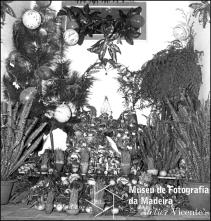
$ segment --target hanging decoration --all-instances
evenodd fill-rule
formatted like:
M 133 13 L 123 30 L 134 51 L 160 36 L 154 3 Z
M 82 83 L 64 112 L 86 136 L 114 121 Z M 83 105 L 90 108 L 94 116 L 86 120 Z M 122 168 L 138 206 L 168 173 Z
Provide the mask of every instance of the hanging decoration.
M 29 87 L 25 89 L 20 93 L 20 102 L 24 104 L 25 103 L 30 100 L 32 100 L 35 96 L 37 92 L 36 88 L 34 87 Z
M 31 10 L 28 10 L 24 13 L 22 17 L 22 21 L 26 28 L 31 29 L 33 30 L 38 28 L 41 24 L 42 21 L 40 13 L 38 11 L 30 9 Z
M 52 1 L 36 1 L 36 4 L 41 8 L 47 8 L 51 5 Z
M 67 29 L 78 29 L 79 27 L 79 25 L 77 21 L 75 21 L 77 20 L 72 18 L 68 24 L 67 27 Z
M 64 7 L 58 12 L 57 16 L 67 16 L 68 19 L 70 19 L 70 24 L 74 19 L 78 24 L 80 28 L 77 28 L 79 35 L 79 41 L 78 43 L 80 46 L 83 42 L 86 35 L 89 35 L 90 37 L 97 32 L 102 33 L 102 29 L 109 29 L 110 31 L 110 26 L 114 26 L 114 30 L 113 35 L 117 35 L 120 39 L 123 38 L 130 44 L 133 44 L 133 39 L 138 38 L 141 34 L 138 29 L 143 26 L 145 22 L 142 16 L 140 16 L 142 9 L 141 7 L 133 8 L 130 9 L 126 15 L 122 10 L 119 10 L 119 17 L 114 19 L 111 15 L 107 15 L 105 18 L 100 16 L 101 12 L 96 10 L 91 12 L 90 8 L 88 3 L 82 9 L 74 6 L 70 7 Z
M 134 14 L 136 15 L 132 15 L 129 20 L 132 26 L 138 29 L 139 29 L 145 24 L 145 20 L 144 17 L 139 14 Z
M 79 35 L 78 35 L 77 31 L 76 31 L 73 29 L 67 29 L 64 33 L 64 40 L 67 45 L 72 46 L 76 45 L 79 39 Z
M 58 122 L 62 123 L 66 122 L 70 119 L 71 115 L 72 115 L 71 110 L 68 105 L 64 104 L 59 105 L 57 108 L 56 108 L 54 113 L 54 117 Z
M 51 78 L 53 74 L 53 71 L 47 66 L 43 66 L 45 65 L 41 66 L 35 71 L 35 75 L 36 75 L 41 79 L 43 80 L 47 80 Z

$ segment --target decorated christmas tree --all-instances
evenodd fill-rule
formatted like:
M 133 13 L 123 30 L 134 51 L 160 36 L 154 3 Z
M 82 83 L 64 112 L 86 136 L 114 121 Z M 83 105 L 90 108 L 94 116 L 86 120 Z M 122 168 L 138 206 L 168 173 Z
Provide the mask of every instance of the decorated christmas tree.
M 7 74 L 3 77 L 4 89 L 4 94 L 6 98 L 14 103 L 19 102 L 24 103 L 29 100 L 33 100 L 32 110 L 30 114 L 30 118 L 34 116 L 39 117 L 41 121 L 47 121 L 54 122 L 54 128 L 58 127 L 62 128 L 70 126 L 70 122 L 73 122 L 78 111 L 86 104 L 90 86 L 92 85 L 94 79 L 87 73 L 81 76 L 76 71 L 72 72 L 70 68 L 70 61 L 65 58 L 65 49 L 69 46 L 77 44 L 77 35 L 74 39 L 68 36 L 63 17 L 57 15 L 56 11 L 49 8 L 49 1 L 43 3 L 37 1 L 37 5 L 33 9 L 25 11 L 20 19 L 15 22 L 13 26 L 13 40 L 14 50 L 11 52 L 6 60 L 6 66 Z

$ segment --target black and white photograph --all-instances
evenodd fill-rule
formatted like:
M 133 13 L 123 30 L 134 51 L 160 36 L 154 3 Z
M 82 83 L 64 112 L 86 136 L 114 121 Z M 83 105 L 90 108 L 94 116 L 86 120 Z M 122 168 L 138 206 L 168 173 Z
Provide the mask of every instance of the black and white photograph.
M 179 1 L 101 0 L 70 0 L 68 1 L 1 1 L 1 220 L 210 220 L 210 1 Z

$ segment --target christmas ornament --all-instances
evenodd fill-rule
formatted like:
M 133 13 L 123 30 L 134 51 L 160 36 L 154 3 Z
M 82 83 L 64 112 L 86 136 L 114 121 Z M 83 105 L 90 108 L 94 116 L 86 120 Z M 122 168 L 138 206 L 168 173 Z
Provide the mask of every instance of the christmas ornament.
M 41 204 L 35 205 L 35 209 L 42 211 L 45 209 L 45 204 L 43 203 L 39 203 Z
M 32 9 L 28 10 L 24 13 L 22 17 L 22 21 L 24 25 L 26 28 L 34 30 L 34 29 L 38 28 L 41 24 L 42 21 L 40 13 L 34 10 L 30 10 Z
M 36 70 L 35 75 L 37 75 L 40 79 L 45 80 L 46 80 L 50 79 L 53 74 L 52 70 L 48 67 L 46 66 L 41 66 Z
M 75 19 L 71 19 L 68 23 L 67 25 L 67 29 L 75 29 L 79 28 L 79 24 L 78 23 Z
M 39 34 L 40 38 L 44 41 L 47 40 L 48 33 L 47 33 L 46 29 L 42 28 L 39 29 Z
M 54 113 L 54 117 L 58 122 L 63 123 L 67 122 L 70 118 L 72 114 L 70 109 L 68 105 L 64 104 L 60 104 L 62 105 L 59 105 L 56 109 Z
M 168 173 L 164 170 L 163 170 L 159 172 L 159 175 L 163 177 L 165 177 L 167 174 Z
M 85 212 L 91 214 L 92 212 L 92 208 L 93 207 L 90 206 L 86 207 L 85 211 L 87 211 Z
M 36 54 L 39 48 L 38 45 L 36 41 L 26 41 L 25 43 L 24 41 L 23 48 L 23 49 L 27 55 L 34 56 L 35 52 Z
M 9 54 L 8 61 L 9 63 L 10 64 L 6 66 L 8 73 L 12 73 L 14 71 L 22 73 L 28 73 L 32 71 L 32 65 L 26 58 L 21 55 L 21 53 L 20 53 L 15 50 L 13 51 Z
M 56 206 L 56 208 L 55 208 L 57 212 L 61 212 L 63 209 L 63 205 L 60 203 L 59 202 Z
M 79 39 L 79 35 L 78 34 L 74 29 L 68 29 L 64 32 L 63 36 L 64 40 L 67 45 L 72 46 L 76 45 Z
M 119 209 L 118 208 L 113 208 L 111 211 L 113 212 L 111 213 L 115 215 L 119 213 Z
M 46 8 L 50 6 L 52 1 L 36 1 L 36 4 L 41 8 Z
M 137 15 L 133 15 L 130 19 L 131 20 L 129 20 L 131 25 L 135 28 L 139 29 L 140 28 L 145 24 L 145 20 L 144 17 L 138 14 Z
M 137 184 L 137 180 L 134 179 L 130 182 L 132 182 L 132 184 L 136 185 Z
M 113 184 L 114 186 L 116 182 L 114 180 L 110 180 L 109 185 L 113 186 Z
M 187 40 L 190 34 L 190 27 L 189 29 L 188 25 L 184 24 L 182 24 L 175 26 L 173 29 L 173 36 L 174 36 L 176 40 L 184 41 Z
M 87 181 L 88 185 L 94 186 L 96 183 L 97 182 L 93 179 L 91 178 Z
M 29 87 L 25 89 L 20 93 L 20 102 L 24 104 L 26 102 L 29 100 L 30 100 L 34 98 L 37 92 L 37 89 L 34 87 Z

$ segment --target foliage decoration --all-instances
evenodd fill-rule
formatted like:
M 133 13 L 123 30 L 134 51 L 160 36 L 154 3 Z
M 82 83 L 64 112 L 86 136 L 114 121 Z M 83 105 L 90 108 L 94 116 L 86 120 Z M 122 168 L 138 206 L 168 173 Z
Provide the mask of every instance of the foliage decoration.
M 1 121 L 1 147 L 2 145 L 1 152 L 1 180 L 8 180 L 13 173 L 22 165 L 29 156 L 37 147 L 42 140 L 43 134 L 41 133 L 47 124 L 48 123 L 43 123 L 38 126 L 38 118 L 33 118 L 29 125 L 28 117 L 32 106 L 32 99 L 23 105 L 17 104 L 13 107 L 11 102 L 8 103 L 8 108 Z M 20 106 L 22 106 L 22 110 L 20 110 Z
M 5 20 L 6 14 L 8 14 L 13 17 L 16 18 L 16 16 L 13 10 L 8 4 L 14 1 L 1 1 L 1 27 L 5 24 Z
M 165 103 L 165 97 L 177 103 L 180 99 L 180 95 L 182 91 L 186 91 L 193 99 L 197 99 L 199 92 L 200 86 L 202 82 L 202 75 L 201 68 L 198 62 L 199 56 L 203 53 L 198 51 L 194 50 L 193 43 L 193 39 L 190 39 L 189 43 L 184 47 L 182 45 L 178 40 L 173 41 L 168 48 L 159 52 L 149 61 L 143 65 L 140 71 L 143 78 L 140 85 L 140 91 L 138 91 L 138 96 L 152 104 L 160 104 Z
M 70 68 L 70 62 L 66 60 L 64 55 L 65 49 L 63 34 L 64 33 L 62 17 L 57 17 L 55 11 L 49 8 L 37 6 L 33 9 L 41 14 L 42 20 L 40 27 L 32 30 L 25 27 L 22 20 L 18 19 L 13 26 L 13 39 L 15 50 L 12 51 L 6 61 L 6 69 L 8 74 L 3 77 L 5 97 L 10 99 L 14 102 L 18 101 L 22 91 L 29 87 L 35 87 L 38 92 L 34 100 L 32 110 L 30 114 L 34 116 L 42 116 L 43 121 L 44 119 L 43 114 L 49 111 L 55 110 L 56 106 L 64 102 L 72 102 L 79 109 L 86 104 L 89 91 L 89 89 L 92 85 L 94 80 L 89 72 L 81 76 L 77 72 L 71 73 Z
M 149 121 L 148 125 L 144 127 L 139 131 L 138 135 L 138 139 L 140 155 L 142 155 L 143 158 L 145 163 L 145 167 L 147 168 L 148 157 L 152 158 L 154 162 L 155 168 L 155 169 L 168 171 L 177 167 L 178 163 L 181 158 L 181 154 L 178 150 L 176 139 L 173 132 L 171 130 L 171 126 L 169 122 L 162 120 L 160 120 L 159 114 L 154 113 L 151 117 L 151 122 Z
M 195 18 L 198 16 L 198 19 L 199 23 L 203 25 L 203 28 L 206 28 L 206 24 L 211 21 L 208 20 L 208 17 L 210 20 L 210 3 L 207 1 L 201 1 L 201 3 L 192 3 L 188 6 L 194 10 L 192 14 Z
M 177 138 L 176 138 L 178 149 L 184 157 L 186 164 L 188 168 L 188 175 L 187 179 L 190 180 L 200 182 L 210 182 L 210 157 L 209 159 L 210 153 L 210 97 L 196 109 L 195 109 L 190 97 L 183 97 L 183 100 L 186 105 L 180 105 L 177 112 L 169 100 L 167 100 L 168 105 L 171 111 L 173 118 L 172 127 L 173 125 L 173 131 Z
M 108 51 L 110 55 L 112 60 L 117 61 L 117 57 L 116 54 L 121 52 L 118 46 L 112 42 L 117 39 L 120 43 L 123 37 L 129 44 L 133 45 L 133 39 L 138 38 L 141 34 L 139 31 L 139 27 L 135 27 L 130 20 L 134 15 L 139 15 L 142 10 L 142 7 L 132 8 L 126 14 L 121 10 L 119 10 L 119 17 L 114 19 L 111 15 L 107 15 L 105 18 L 100 16 L 101 11 L 91 11 L 87 3 L 82 9 L 74 6 L 70 7 L 64 7 L 58 12 L 58 16 L 66 16 L 70 20 L 78 21 L 79 27 L 74 29 L 79 33 L 79 39 L 78 43 L 80 46 L 83 42 L 86 35 L 92 37 L 94 33 L 103 33 L 105 39 L 101 39 L 90 48 L 88 50 L 94 53 L 98 54 L 100 60 L 104 60 L 103 59 L 107 51 Z

